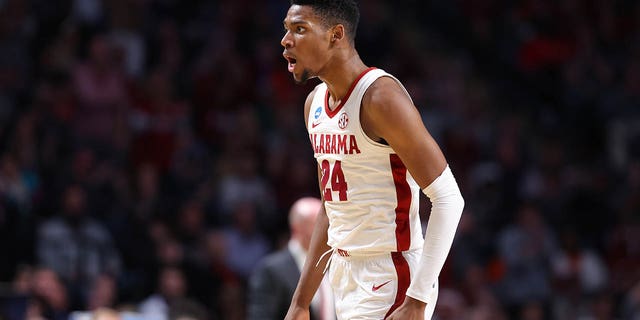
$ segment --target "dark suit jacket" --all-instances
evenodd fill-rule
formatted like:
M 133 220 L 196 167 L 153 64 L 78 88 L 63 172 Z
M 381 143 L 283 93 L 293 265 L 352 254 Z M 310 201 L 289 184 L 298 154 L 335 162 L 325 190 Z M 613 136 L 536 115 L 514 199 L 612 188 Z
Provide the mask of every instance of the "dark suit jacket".
M 285 317 L 298 281 L 300 276 L 300 272 L 291 253 L 287 247 L 265 257 L 250 277 L 247 314 L 247 320 L 281 320 Z M 312 311 L 311 320 L 315 319 Z

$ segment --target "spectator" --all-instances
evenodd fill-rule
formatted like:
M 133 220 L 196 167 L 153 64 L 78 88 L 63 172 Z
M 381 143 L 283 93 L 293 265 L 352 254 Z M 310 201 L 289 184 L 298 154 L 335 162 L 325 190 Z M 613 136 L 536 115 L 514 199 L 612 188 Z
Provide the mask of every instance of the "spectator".
M 436 307 L 434 316 L 439 320 L 448 320 L 459 319 L 463 318 L 467 311 L 467 306 L 466 302 L 461 294 L 455 290 L 448 288 L 442 288 L 439 293 L 439 298 Z
M 248 320 L 272 320 L 284 318 L 287 312 L 303 266 L 306 260 L 306 252 L 308 251 L 312 233 L 315 225 L 315 220 L 322 204 L 319 199 L 307 197 L 297 200 L 292 206 L 289 212 L 289 225 L 291 236 L 286 247 L 273 254 L 266 256 L 252 274 L 249 283 Z M 319 290 L 312 301 L 311 311 L 312 319 L 325 320 L 335 319 L 335 311 L 333 307 L 331 290 L 327 282 L 323 281 Z
M 173 92 L 174 86 L 168 73 L 164 70 L 156 69 L 149 75 L 148 80 L 144 87 L 134 94 L 129 125 L 133 135 L 131 144 L 132 162 L 136 167 L 142 164 L 151 164 L 164 173 L 168 170 L 175 151 L 178 131 L 186 125 L 188 108 L 184 101 L 178 100 Z
M 157 281 L 157 287 L 153 294 L 149 296 L 140 303 L 139 310 L 143 317 L 148 320 L 168 320 L 171 306 L 177 301 L 186 297 L 187 289 L 185 278 L 182 270 L 176 267 L 167 266 L 160 269 L 158 276 Z
M 40 317 L 52 320 L 65 320 L 70 312 L 71 304 L 67 289 L 62 281 L 52 269 L 44 268 L 37 268 L 32 276 L 31 291 L 32 300 L 28 307 L 27 312 L 27 317 Z
M 568 229 L 560 232 L 560 248 L 551 258 L 551 263 L 554 286 L 554 296 L 553 303 L 557 318 L 570 318 L 574 317 L 582 306 L 577 302 L 581 301 L 581 296 L 587 296 L 595 294 L 605 289 L 608 285 L 607 281 L 608 273 L 604 262 L 595 251 L 582 245 L 575 230 Z
M 55 271 L 69 287 L 70 292 L 74 306 L 83 306 L 87 295 L 86 283 L 93 283 L 104 272 L 118 275 L 121 267 L 120 256 L 113 244 L 111 236 L 105 227 L 99 222 L 93 219 L 86 210 L 86 197 L 84 189 L 80 185 L 72 184 L 64 189 L 62 197 L 61 213 L 44 222 L 38 230 L 37 251 L 37 257 L 40 264 Z
M 503 230 L 498 237 L 498 243 L 500 255 L 506 266 L 505 274 L 500 285 L 500 299 L 514 312 L 530 301 L 539 301 L 548 302 L 551 297 L 550 268 L 549 258 L 556 250 L 555 240 L 551 231 L 546 225 L 537 208 L 531 204 L 522 204 L 519 209 L 515 222 Z
M 104 273 L 97 276 L 92 285 L 87 298 L 86 309 L 89 310 L 97 310 L 101 308 L 115 308 L 118 301 L 117 291 L 118 287 L 115 278 L 108 274 Z
M 206 267 L 209 272 L 209 277 L 213 279 L 208 281 L 208 285 L 211 290 L 206 298 L 209 299 L 208 304 L 214 306 L 214 312 L 222 318 L 227 319 L 227 317 L 231 317 L 231 313 L 239 313 L 238 306 L 229 305 L 229 301 L 242 300 L 243 293 L 241 277 L 227 264 L 228 247 L 224 231 L 214 229 L 208 232 L 204 240 L 203 245 L 207 264 Z M 245 318 L 239 316 L 240 320 Z M 228 312 L 231 308 L 233 312 Z
M 474 264 L 467 267 L 465 275 L 460 281 L 459 287 L 464 298 L 472 314 L 475 310 L 484 312 L 498 316 L 504 317 L 501 303 L 496 295 L 494 284 L 490 283 L 487 274 L 489 273 L 487 269 L 478 264 Z
M 28 215 L 34 202 L 33 196 L 37 182 L 37 176 L 30 172 L 20 168 L 16 158 L 10 154 L 5 154 L 0 159 L 0 192 L 5 200 L 7 205 L 14 209 L 16 214 L 23 216 Z
M 258 263 L 269 251 L 269 244 L 267 240 L 261 233 L 258 228 L 257 221 L 257 206 L 250 202 L 244 202 L 236 205 L 233 214 L 234 224 L 223 231 L 226 245 L 226 263 L 243 281 L 247 279 Z
M 77 66 L 73 74 L 75 92 L 79 103 L 75 121 L 76 137 L 92 143 L 96 143 L 100 146 L 114 147 L 116 142 L 115 138 L 122 128 L 124 112 L 127 106 L 127 101 L 125 81 L 121 72 L 115 62 L 113 45 L 105 35 L 99 34 L 92 37 L 89 44 L 87 60 Z
M 242 152 L 238 154 L 234 153 L 230 153 L 226 159 L 222 159 L 221 163 L 225 174 L 219 180 L 218 190 L 220 191 L 218 200 L 222 215 L 230 222 L 233 211 L 240 207 L 245 206 L 246 199 L 250 199 L 261 205 L 253 209 L 259 209 L 262 215 L 253 217 L 258 219 L 264 216 L 266 221 L 260 221 L 267 225 L 270 223 L 266 217 L 273 213 L 274 203 L 273 205 L 274 197 L 272 191 L 265 180 L 260 174 L 260 159 L 258 155 L 251 152 Z

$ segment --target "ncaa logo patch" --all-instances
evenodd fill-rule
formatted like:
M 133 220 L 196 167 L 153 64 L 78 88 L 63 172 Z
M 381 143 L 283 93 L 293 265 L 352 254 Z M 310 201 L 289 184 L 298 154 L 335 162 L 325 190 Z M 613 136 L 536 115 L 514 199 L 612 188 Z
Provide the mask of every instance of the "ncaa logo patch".
M 344 129 L 347 127 L 349 120 L 349 118 L 347 114 L 346 113 L 342 113 L 338 121 L 338 125 L 340 129 Z
M 314 115 L 314 119 L 318 119 L 322 113 L 322 107 L 317 107 L 317 109 L 315 111 Z

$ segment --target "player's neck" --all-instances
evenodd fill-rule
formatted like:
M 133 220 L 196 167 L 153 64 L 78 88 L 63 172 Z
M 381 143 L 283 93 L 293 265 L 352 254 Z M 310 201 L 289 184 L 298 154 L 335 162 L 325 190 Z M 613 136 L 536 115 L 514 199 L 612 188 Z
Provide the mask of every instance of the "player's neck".
M 330 107 L 332 109 L 340 103 L 342 99 L 344 99 L 353 83 L 367 68 L 360 58 L 356 52 L 346 58 L 337 60 L 328 68 L 329 72 L 319 78 L 327 84 L 330 96 Z

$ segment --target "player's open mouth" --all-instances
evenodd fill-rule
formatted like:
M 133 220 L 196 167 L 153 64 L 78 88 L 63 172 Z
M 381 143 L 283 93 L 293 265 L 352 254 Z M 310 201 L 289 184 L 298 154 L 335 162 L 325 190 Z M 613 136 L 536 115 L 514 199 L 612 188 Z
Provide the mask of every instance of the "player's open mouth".
M 293 72 L 293 70 L 297 61 L 298 60 L 290 56 L 286 55 L 284 55 L 284 57 L 288 62 L 288 70 L 289 72 Z

